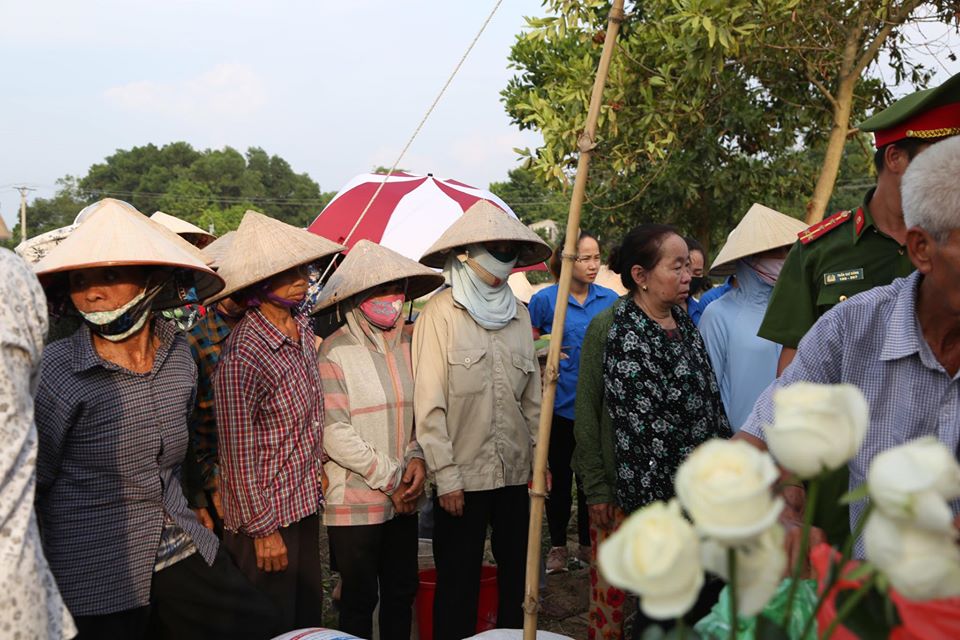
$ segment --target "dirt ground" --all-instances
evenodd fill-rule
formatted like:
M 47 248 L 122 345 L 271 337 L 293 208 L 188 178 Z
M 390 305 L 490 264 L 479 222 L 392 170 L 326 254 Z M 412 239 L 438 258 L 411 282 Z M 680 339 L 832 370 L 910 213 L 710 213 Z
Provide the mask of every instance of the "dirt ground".
M 574 512 L 568 532 L 568 543 L 571 559 L 568 572 L 546 576 L 545 583 L 541 585 L 541 610 L 538 621 L 538 629 L 554 632 L 579 640 L 587 638 L 589 593 L 590 587 L 589 572 L 586 566 L 581 566 L 574 558 L 578 547 L 575 528 L 576 516 Z M 330 573 L 328 553 L 322 553 L 325 591 L 324 604 L 324 614 L 325 626 L 336 628 L 338 615 L 330 596 L 337 578 Z M 321 549 L 325 550 L 327 546 L 325 528 L 321 528 Z M 487 561 L 494 565 L 488 542 Z M 413 640 L 417 640 L 417 633 L 414 629 Z M 542 533 L 547 534 L 546 521 Z M 546 551 L 546 542 L 543 546 Z

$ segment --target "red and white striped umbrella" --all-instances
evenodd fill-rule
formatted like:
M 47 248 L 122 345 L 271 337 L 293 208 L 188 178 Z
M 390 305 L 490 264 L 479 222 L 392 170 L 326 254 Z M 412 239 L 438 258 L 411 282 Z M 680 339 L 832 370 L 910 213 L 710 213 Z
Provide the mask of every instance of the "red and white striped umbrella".
M 452 179 L 440 180 L 430 174 L 422 176 L 396 172 L 388 176 L 381 174 L 361 174 L 347 183 L 309 226 L 308 230 L 351 248 L 360 238 L 376 242 L 416 261 L 464 211 L 481 199 L 486 199 L 513 217 L 518 217 L 504 201 L 489 191 L 473 187 Z M 368 209 L 368 203 L 385 179 L 386 181 Z M 366 207 L 362 220 L 358 220 Z

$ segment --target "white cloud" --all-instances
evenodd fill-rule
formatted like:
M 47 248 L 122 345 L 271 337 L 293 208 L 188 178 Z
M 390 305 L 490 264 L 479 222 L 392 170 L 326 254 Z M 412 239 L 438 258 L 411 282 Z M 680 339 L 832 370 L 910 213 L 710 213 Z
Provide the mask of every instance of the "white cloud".
M 265 83 L 250 66 L 238 64 L 220 64 L 194 77 L 178 83 L 164 83 L 152 81 L 137 81 L 106 89 L 103 95 L 107 102 L 117 108 L 136 113 L 158 115 L 195 122 L 200 121 L 246 120 L 257 114 L 267 102 Z

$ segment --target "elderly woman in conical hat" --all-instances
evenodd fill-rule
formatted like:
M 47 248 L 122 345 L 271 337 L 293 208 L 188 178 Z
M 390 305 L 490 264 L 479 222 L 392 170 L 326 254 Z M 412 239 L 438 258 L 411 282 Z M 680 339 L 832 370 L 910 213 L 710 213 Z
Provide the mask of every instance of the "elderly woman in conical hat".
M 180 489 L 180 470 L 187 448 L 187 418 L 192 408 L 196 371 L 185 341 L 167 322 L 155 318 L 152 311 L 181 303 L 180 291 L 192 287 L 209 296 L 224 286 L 222 280 L 197 258 L 192 247 L 161 229 L 127 203 L 111 200 L 100 202 L 69 236 L 34 266 L 51 304 L 80 317 L 83 323 L 73 336 L 51 343 L 44 352 L 36 400 L 36 419 L 39 435 L 37 501 L 45 552 L 66 603 L 75 618 L 81 638 L 142 637 L 148 628 L 160 630 L 160 637 L 262 637 L 272 629 L 273 607 L 253 590 L 220 547 L 214 534 L 199 523 Z M 232 611 L 237 602 L 244 602 L 243 611 Z
M 731 290 L 703 310 L 699 327 L 720 388 L 721 397 L 732 428 L 737 431 L 747 419 L 759 395 L 776 377 L 781 346 L 756 336 L 789 248 L 806 225 L 801 221 L 759 204 L 754 204 L 731 232 L 711 268 L 711 275 L 735 274 Z
M 492 549 L 497 560 L 499 594 L 498 627 L 521 627 L 528 512 L 527 483 L 530 477 L 539 416 L 541 387 L 529 313 L 516 300 L 506 281 L 514 268 L 540 263 L 550 256 L 550 247 L 519 221 L 487 201 L 480 200 L 450 226 L 420 260 L 429 267 L 442 267 L 449 288 L 433 296 L 416 321 L 414 334 L 415 408 L 417 434 L 435 490 L 434 552 L 437 570 L 437 589 L 434 607 L 434 634 L 437 639 L 464 638 L 474 634 L 483 549 L 488 524 L 493 526 Z
M 246 212 L 217 271 L 228 283 L 218 297 L 229 296 L 248 309 L 227 338 L 214 378 L 214 391 L 224 542 L 238 566 L 258 590 L 271 598 L 281 612 L 281 628 L 290 629 L 321 625 L 322 590 L 319 551 L 320 463 L 322 454 L 323 400 L 316 363 L 317 345 L 302 308 L 311 280 L 316 277 L 318 261 L 333 256 L 345 247 L 252 210 Z
M 413 375 L 411 355 L 412 326 L 405 326 L 402 317 L 403 303 L 431 292 L 444 284 L 442 275 L 371 241 L 359 240 L 322 290 L 315 312 L 336 306 L 346 322 L 322 343 L 318 362 L 325 402 L 324 449 L 329 460 L 323 465 L 327 482 L 323 517 L 342 582 L 338 629 L 361 638 L 373 637 L 373 611 L 380 600 L 380 638 L 407 640 L 410 636 L 412 606 L 418 586 L 418 548 L 417 503 L 422 494 L 426 474 L 422 451 L 413 432 Z

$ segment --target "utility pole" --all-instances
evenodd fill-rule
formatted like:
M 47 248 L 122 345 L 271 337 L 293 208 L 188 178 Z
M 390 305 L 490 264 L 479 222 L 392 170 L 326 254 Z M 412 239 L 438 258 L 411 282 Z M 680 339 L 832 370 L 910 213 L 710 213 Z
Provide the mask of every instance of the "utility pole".
M 21 237 L 21 241 L 26 241 L 27 237 L 26 220 L 26 200 L 27 192 L 36 190 L 25 186 L 13 187 L 19 191 L 21 200 L 20 205 L 20 215 Z

